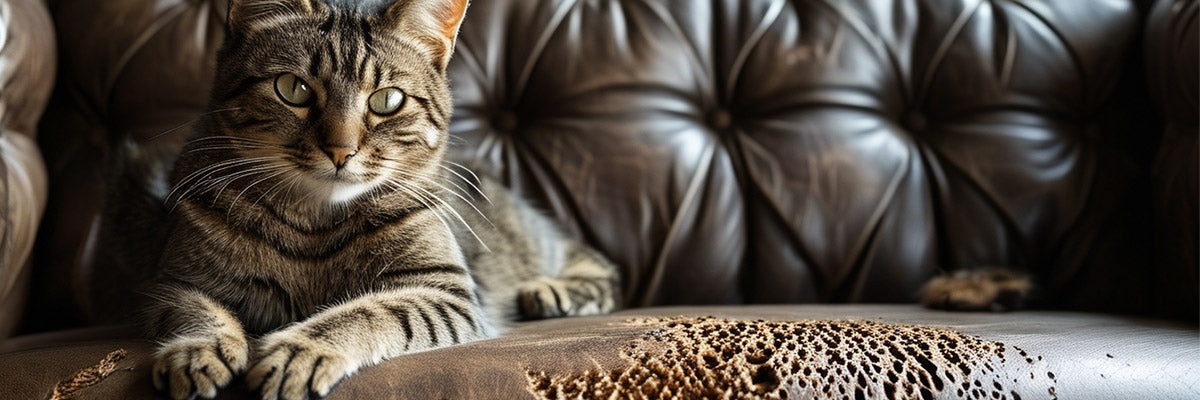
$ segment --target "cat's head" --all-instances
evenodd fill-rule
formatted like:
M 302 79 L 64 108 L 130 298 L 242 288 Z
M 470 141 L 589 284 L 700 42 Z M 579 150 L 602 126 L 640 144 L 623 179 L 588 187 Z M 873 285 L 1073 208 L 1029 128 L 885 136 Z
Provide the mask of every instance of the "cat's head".
M 186 151 L 225 152 L 223 157 L 259 161 L 243 163 L 240 169 L 279 172 L 274 176 L 261 173 L 244 181 L 264 180 L 257 189 L 283 184 L 300 187 L 337 204 L 376 190 L 397 190 L 396 181 L 417 184 L 436 175 L 446 150 L 451 107 L 446 70 L 468 0 L 397 0 L 373 9 L 353 6 L 334 6 L 319 0 L 229 0 L 227 39 L 217 57 L 217 67 L 205 136 L 192 143 Z

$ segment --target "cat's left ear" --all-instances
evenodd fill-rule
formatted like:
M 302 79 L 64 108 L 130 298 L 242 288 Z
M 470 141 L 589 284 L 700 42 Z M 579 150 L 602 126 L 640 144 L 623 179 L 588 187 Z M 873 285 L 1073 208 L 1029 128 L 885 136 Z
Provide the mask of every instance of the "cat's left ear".
M 451 57 L 459 30 L 470 0 L 396 0 L 385 12 L 384 17 L 395 32 L 408 36 L 415 37 L 426 43 L 432 52 L 435 60 L 441 70 L 445 70 Z

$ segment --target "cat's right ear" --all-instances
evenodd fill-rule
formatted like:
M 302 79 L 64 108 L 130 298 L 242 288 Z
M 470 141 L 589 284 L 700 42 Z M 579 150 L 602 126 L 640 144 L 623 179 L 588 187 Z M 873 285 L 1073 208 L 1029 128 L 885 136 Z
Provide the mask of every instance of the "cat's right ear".
M 469 0 L 395 0 L 383 14 L 391 31 L 414 37 L 426 43 L 438 68 L 444 71 L 453 52 L 460 26 L 464 19 Z
M 322 11 L 324 6 L 320 0 L 229 0 L 227 19 L 227 26 L 230 32 L 236 34 L 250 34 L 288 21 L 295 18 L 317 14 Z

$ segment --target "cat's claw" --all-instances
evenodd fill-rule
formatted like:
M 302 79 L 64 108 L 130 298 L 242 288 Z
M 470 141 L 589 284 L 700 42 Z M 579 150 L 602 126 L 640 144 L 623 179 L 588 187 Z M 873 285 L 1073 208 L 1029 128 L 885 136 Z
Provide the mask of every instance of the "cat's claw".
M 166 342 L 157 353 L 157 359 L 153 369 L 152 380 L 156 389 L 174 400 L 192 399 L 198 397 L 210 399 L 216 396 L 218 390 L 228 385 L 235 376 L 245 371 L 248 361 L 248 345 L 245 338 L 237 335 L 223 335 L 216 337 L 179 337 Z
M 519 311 L 523 317 L 533 319 L 555 318 L 567 316 L 573 305 L 573 300 L 563 282 L 557 279 L 544 277 L 537 280 L 525 283 L 518 291 L 518 301 Z
M 264 400 L 296 400 L 326 397 L 338 383 L 352 372 L 351 365 L 347 358 L 331 348 L 323 345 L 304 335 L 285 330 L 265 337 L 260 348 L 262 357 L 247 374 L 247 382 L 251 388 L 259 393 Z

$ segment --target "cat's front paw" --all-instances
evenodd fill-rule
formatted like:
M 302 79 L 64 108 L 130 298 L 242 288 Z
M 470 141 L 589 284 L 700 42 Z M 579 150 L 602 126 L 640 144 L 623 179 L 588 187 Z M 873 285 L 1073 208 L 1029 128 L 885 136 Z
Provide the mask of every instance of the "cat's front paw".
M 261 357 L 247 375 L 247 382 L 251 388 L 259 393 L 264 400 L 273 400 L 280 399 L 295 400 L 325 397 L 343 379 L 355 370 L 347 358 L 330 346 L 319 342 L 302 333 L 286 330 L 266 336 L 258 349 Z
M 563 281 L 557 279 L 544 277 L 523 284 L 518 291 L 518 305 L 521 316 L 530 319 L 541 319 L 567 316 L 572 308 L 572 299 Z
M 152 378 L 155 388 L 175 400 L 191 399 L 197 396 L 204 398 L 214 398 L 218 390 L 229 384 L 235 376 L 245 371 L 248 363 L 249 348 L 246 338 L 241 335 L 226 334 L 213 337 L 193 336 L 178 337 L 165 342 L 157 353 Z

